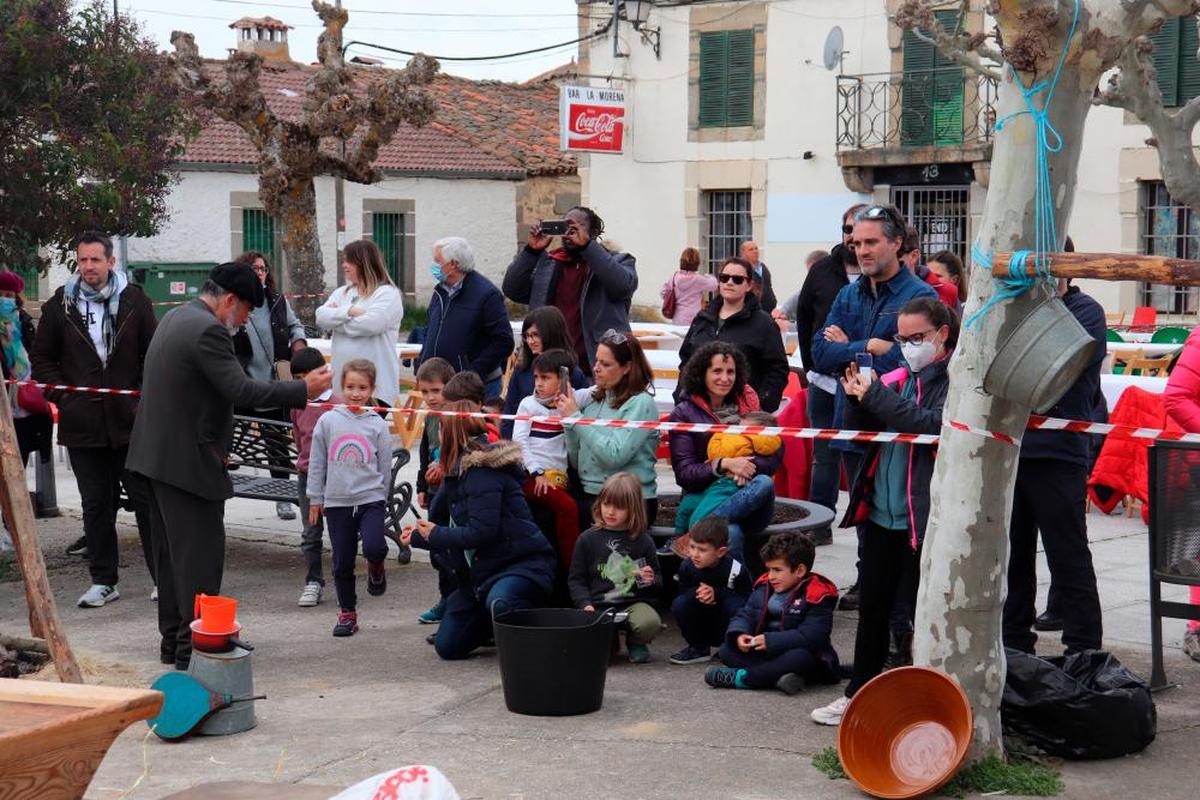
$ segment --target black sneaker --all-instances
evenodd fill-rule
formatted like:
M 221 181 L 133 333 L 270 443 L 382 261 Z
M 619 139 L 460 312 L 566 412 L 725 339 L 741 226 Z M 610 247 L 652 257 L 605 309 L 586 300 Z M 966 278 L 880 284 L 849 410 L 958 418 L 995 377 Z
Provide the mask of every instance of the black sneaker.
M 66 548 L 66 554 L 77 556 L 87 559 L 89 555 L 86 536 L 80 536 Z
M 436 641 L 436 632 L 429 634 L 425 637 L 425 642 L 430 645 L 435 645 Z
M 398 564 L 405 565 L 411 563 L 412 557 L 412 551 L 410 546 L 406 545 L 400 545 L 397 560 Z
M 1062 617 L 1047 610 L 1036 617 L 1033 626 L 1035 630 L 1043 632 L 1054 632 L 1063 630 L 1063 622 Z
M 669 657 L 669 663 L 677 665 L 684 665 L 707 662 L 711 659 L 711 652 L 709 647 L 701 647 L 689 645 Z
M 859 592 L 857 582 L 842 595 L 837 606 L 839 610 L 848 611 L 858 610 L 859 606 Z
M 710 686 L 714 688 L 743 688 L 738 685 L 737 680 L 737 675 L 739 670 L 723 666 L 717 666 L 715 665 L 708 668 L 705 673 L 704 678 L 705 682 Z
M 357 616 L 356 612 L 340 612 L 336 623 L 332 633 L 333 637 L 347 637 L 352 635 L 358 631 Z
M 661 557 L 676 556 L 672 546 L 676 537 L 673 536 L 657 548 L 656 554 Z
M 806 683 L 803 677 L 795 673 L 787 673 L 778 679 L 775 685 L 778 690 L 790 696 L 795 695 L 803 691 L 806 687 Z
M 387 584 L 387 578 L 383 562 L 376 564 L 368 563 L 367 590 L 369 595 L 376 596 L 382 595 L 386 592 Z

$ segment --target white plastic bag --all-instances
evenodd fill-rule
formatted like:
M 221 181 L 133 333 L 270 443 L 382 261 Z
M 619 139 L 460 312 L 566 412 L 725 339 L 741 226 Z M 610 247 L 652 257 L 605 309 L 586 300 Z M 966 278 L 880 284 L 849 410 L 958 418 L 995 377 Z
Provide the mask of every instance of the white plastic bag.
M 378 774 L 344 790 L 329 800 L 460 800 L 459 795 L 446 777 L 435 767 L 424 765 L 410 765 Z

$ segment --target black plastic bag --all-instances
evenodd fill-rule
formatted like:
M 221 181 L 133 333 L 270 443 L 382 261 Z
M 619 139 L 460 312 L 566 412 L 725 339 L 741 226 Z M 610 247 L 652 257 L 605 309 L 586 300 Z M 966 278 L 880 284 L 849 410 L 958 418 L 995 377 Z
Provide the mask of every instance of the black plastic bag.
M 1006 734 L 1019 736 L 1052 755 L 1072 759 L 1110 758 L 1139 752 L 1155 739 L 1156 732 L 1156 710 L 1147 684 L 1120 664 L 1116 657 L 1104 651 L 1086 651 L 1066 656 L 1045 659 L 1007 648 L 1007 677 L 1001 708 L 1003 726 Z

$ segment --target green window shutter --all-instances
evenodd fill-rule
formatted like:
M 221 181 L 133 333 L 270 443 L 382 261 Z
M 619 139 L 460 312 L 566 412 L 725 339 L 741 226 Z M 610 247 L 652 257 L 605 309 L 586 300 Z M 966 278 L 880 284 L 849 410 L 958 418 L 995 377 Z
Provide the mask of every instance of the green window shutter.
M 754 30 L 729 31 L 728 36 L 728 114 L 726 124 L 730 126 L 744 126 L 753 124 L 754 98 Z
M 1181 26 L 1179 18 L 1173 18 L 1166 21 L 1158 31 L 1149 36 L 1154 46 L 1153 61 L 1157 71 L 1157 80 L 1165 107 L 1179 106 L 1179 85 Z M 1195 40 L 1193 32 L 1193 48 Z
M 385 265 L 392 280 L 397 286 L 404 287 L 404 272 L 402 238 L 404 234 L 404 218 L 402 214 L 394 213 L 372 213 L 372 239 L 380 248 L 384 256 Z
M 922 39 L 914 31 L 905 31 L 903 39 L 903 66 L 901 114 L 901 145 L 906 146 L 918 146 L 960 144 L 962 140 L 964 77 L 963 68 L 940 53 L 934 45 Z M 936 18 L 947 31 L 955 31 L 959 23 L 958 11 L 936 11 Z
M 1200 95 L 1200 61 L 1197 57 L 1197 25 L 1196 18 L 1192 16 L 1179 18 L 1180 26 L 1179 55 L 1179 79 L 1177 100 L 1179 105 L 1185 104 L 1190 100 Z
M 264 209 L 243 209 L 242 251 L 257 251 L 265 254 L 271 266 L 276 286 L 282 287 L 282 266 L 276 246 L 275 228 L 274 219 Z
M 701 33 L 700 44 L 699 114 L 699 127 L 722 127 L 727 125 L 729 85 L 727 66 L 729 58 L 729 31 Z

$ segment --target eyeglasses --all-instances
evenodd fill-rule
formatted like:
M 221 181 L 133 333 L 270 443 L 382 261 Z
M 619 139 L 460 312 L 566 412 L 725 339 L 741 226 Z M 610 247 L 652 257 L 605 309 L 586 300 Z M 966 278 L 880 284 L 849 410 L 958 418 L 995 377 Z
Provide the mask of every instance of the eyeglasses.
M 903 227 L 904 221 L 897 212 L 888 207 L 876 205 L 868 208 L 859 213 L 857 219 L 873 220 L 890 219 L 894 222 Z
M 253 266 L 252 268 L 255 273 L 264 274 L 268 272 L 267 268 L 264 266 Z
M 608 344 L 608 343 L 620 345 L 628 343 L 628 337 L 623 333 L 619 332 L 614 329 L 608 329 L 601 337 L 600 342 Z
M 524 332 L 523 337 L 525 340 L 537 338 L 535 339 L 541 339 L 541 334 L 536 328 L 532 328 Z
M 735 285 L 739 286 L 745 283 L 748 279 L 743 275 L 739 275 L 731 273 L 721 273 L 718 280 L 722 283 L 732 282 Z
M 894 341 L 900 345 L 911 344 L 921 344 L 931 335 L 936 333 L 938 329 L 927 329 L 926 331 L 920 332 L 907 337 L 902 336 L 898 334 L 893 337 Z
M 843 234 L 849 234 L 853 233 L 854 227 L 852 224 L 844 224 L 842 227 Z

